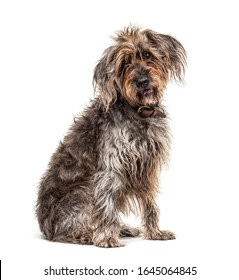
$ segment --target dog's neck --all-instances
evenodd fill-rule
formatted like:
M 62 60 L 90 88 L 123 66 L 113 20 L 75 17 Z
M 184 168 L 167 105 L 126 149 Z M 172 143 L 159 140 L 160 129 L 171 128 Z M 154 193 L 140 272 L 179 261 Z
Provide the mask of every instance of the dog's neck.
M 157 106 L 151 106 L 153 107 L 147 106 L 140 106 L 137 110 L 138 115 L 140 115 L 140 116 L 145 118 L 152 117 L 158 117 L 165 118 L 166 116 L 165 112 Z
M 144 118 L 155 117 L 166 118 L 166 115 L 163 109 L 159 107 L 159 105 L 158 103 L 154 105 L 150 106 L 144 105 L 138 107 L 134 107 L 130 106 L 131 105 L 127 103 L 129 107 L 130 107 L 135 111 L 136 111 L 139 116 Z M 120 102 L 125 103 L 125 102 L 122 97 L 122 96 L 118 91 L 118 96 L 117 100 L 120 100 Z

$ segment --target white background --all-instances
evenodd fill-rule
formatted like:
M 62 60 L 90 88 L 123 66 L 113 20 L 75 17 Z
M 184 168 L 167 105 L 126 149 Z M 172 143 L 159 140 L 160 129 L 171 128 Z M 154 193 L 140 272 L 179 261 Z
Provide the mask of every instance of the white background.
M 76 268 L 84 267 L 93 268 L 101 265 L 106 268 L 128 268 L 136 271 L 127 277 L 111 277 L 117 279 L 138 279 L 137 270 L 138 266 L 185 266 L 196 266 L 199 273 L 195 276 L 172 276 L 168 279 L 238 279 L 238 241 L 239 237 L 238 216 L 238 176 L 239 142 L 238 123 L 239 119 L 238 106 L 239 23 L 237 1 L 189 1 L 132 0 L 108 1 L 104 0 L 70 1 L 10 1 L 1 1 L 0 8 L 0 118 L 1 126 L 0 149 L 1 171 L 0 192 L 0 258 L 2 262 L 3 280 L 22 279 L 63 279 L 63 277 L 44 276 L 44 269 L 50 266 Z M 174 35 L 184 46 L 188 53 L 188 64 L 185 86 L 169 85 L 165 98 L 165 103 L 171 115 L 171 124 L 174 137 L 171 165 L 162 178 L 162 191 L 159 199 L 161 211 L 161 228 L 173 230 L 177 235 L 177 240 L 165 242 L 138 239 L 125 239 L 126 247 L 113 249 L 102 249 L 91 246 L 82 246 L 47 242 L 41 238 L 34 214 L 34 209 L 39 179 L 46 168 L 49 158 L 66 132 L 76 114 L 82 110 L 93 96 L 92 75 L 95 64 L 111 41 L 110 36 L 130 23 L 135 23 L 145 28 L 150 28 L 158 32 Z M 65 279 L 96 279 L 100 277 L 69 276 Z M 141 279 L 164 279 L 157 276 L 141 276 Z M 109 275 L 100 279 L 110 279 Z

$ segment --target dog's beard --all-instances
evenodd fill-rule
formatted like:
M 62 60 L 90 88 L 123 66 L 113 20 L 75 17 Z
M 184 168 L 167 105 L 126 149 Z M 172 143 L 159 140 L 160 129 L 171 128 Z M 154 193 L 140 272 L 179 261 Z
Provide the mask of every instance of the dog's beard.
M 138 99 L 140 105 L 147 106 L 154 106 L 159 102 L 161 95 L 159 92 L 159 89 L 155 87 L 149 87 L 143 90 L 140 90 L 136 92 L 137 97 L 137 101 Z
M 161 96 L 158 92 L 158 89 L 152 88 L 151 87 L 147 89 L 138 91 L 138 90 L 133 87 L 129 88 L 128 88 L 123 91 L 123 98 L 128 102 L 131 107 L 136 108 L 140 106 L 155 106 L 159 101 Z
M 130 82 L 128 84 L 126 83 L 122 91 L 123 98 L 128 102 L 130 106 L 136 108 L 142 106 L 148 106 L 153 107 L 151 106 L 156 106 L 162 97 L 163 93 L 163 88 L 161 88 L 155 84 L 152 83 L 144 89 L 138 89 L 135 85 L 134 83 Z

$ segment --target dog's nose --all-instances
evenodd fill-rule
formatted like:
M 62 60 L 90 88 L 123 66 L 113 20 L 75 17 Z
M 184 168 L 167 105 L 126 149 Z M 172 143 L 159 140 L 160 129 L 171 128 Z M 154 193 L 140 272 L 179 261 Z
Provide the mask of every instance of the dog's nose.
M 140 77 L 142 78 L 138 78 L 136 82 L 137 87 L 140 88 L 144 88 L 145 89 L 149 84 L 149 79 L 146 77 Z

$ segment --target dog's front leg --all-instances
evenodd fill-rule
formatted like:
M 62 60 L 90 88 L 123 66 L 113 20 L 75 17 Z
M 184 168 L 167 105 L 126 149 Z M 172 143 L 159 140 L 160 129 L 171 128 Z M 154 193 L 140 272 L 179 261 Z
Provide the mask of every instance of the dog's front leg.
M 144 230 L 144 235 L 145 239 L 154 240 L 164 240 L 175 239 L 175 234 L 169 231 L 163 231 L 159 229 L 159 210 L 155 202 L 147 201 L 144 206 L 143 220 Z
M 121 186 L 121 183 L 114 171 L 108 171 L 110 172 L 105 171 L 97 174 L 97 178 L 95 182 L 95 187 L 93 211 L 93 226 L 94 230 L 93 235 L 93 241 L 94 245 L 101 247 L 116 247 L 125 246 L 119 241 L 120 229 L 120 220 L 118 211 L 117 207 L 117 203 Z

